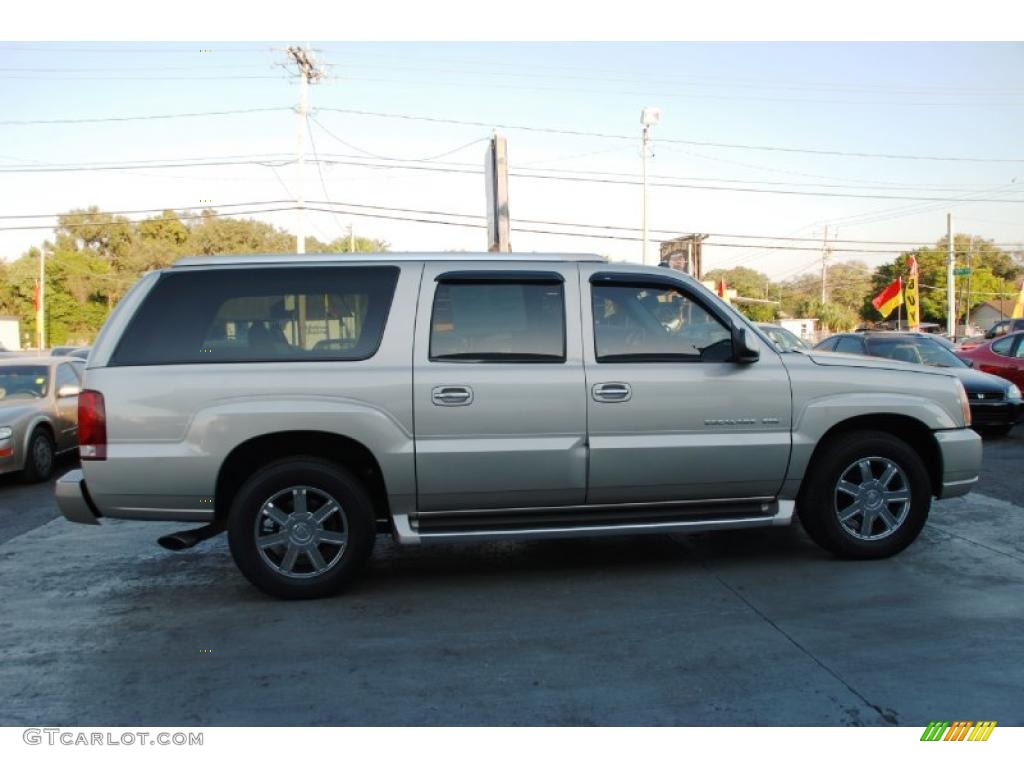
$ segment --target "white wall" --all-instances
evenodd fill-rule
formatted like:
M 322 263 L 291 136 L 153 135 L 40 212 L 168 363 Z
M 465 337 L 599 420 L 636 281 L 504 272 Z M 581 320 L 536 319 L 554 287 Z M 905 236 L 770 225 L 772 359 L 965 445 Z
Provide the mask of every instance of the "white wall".
M 0 320 L 0 342 L 6 350 L 13 351 L 20 350 L 21 348 L 19 321 L 16 319 L 9 319 L 5 318 Z

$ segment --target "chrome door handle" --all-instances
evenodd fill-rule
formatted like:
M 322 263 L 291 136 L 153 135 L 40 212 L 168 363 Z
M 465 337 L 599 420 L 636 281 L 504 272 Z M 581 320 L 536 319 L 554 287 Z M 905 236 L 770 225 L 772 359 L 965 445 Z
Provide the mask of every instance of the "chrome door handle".
M 624 402 L 630 400 L 631 396 L 631 388 L 629 384 L 620 382 L 610 382 L 595 384 L 592 389 L 592 395 L 595 400 L 599 402 Z
M 450 386 L 446 385 L 432 388 L 431 393 L 431 397 L 433 404 L 440 406 L 458 406 L 471 404 L 473 400 L 473 393 L 470 387 L 466 386 Z

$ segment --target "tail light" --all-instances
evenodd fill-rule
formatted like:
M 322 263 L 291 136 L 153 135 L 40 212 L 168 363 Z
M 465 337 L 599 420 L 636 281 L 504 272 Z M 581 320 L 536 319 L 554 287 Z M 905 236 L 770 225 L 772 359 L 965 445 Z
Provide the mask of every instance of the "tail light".
M 80 460 L 105 460 L 107 456 L 107 440 L 105 406 L 103 395 L 99 391 L 85 389 L 79 393 L 78 400 L 78 425 L 80 456 Z

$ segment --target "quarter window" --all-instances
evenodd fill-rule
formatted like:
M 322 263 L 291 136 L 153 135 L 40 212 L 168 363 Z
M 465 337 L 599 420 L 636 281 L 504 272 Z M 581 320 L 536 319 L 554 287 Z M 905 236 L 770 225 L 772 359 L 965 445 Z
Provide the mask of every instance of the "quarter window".
M 111 365 L 152 365 L 157 364 L 324 360 L 363 360 L 373 355 L 380 344 L 399 271 L 396 267 L 344 267 L 274 267 L 251 269 L 172 270 L 161 277 L 131 321 L 112 358 Z
M 991 349 L 994 353 L 1005 356 L 1010 356 L 1012 348 L 1015 338 L 1011 336 L 1004 336 L 1004 337 L 992 343 Z
M 58 366 L 55 381 L 55 391 L 59 391 L 61 387 L 69 385 L 77 387 L 80 386 L 80 380 L 76 372 L 70 364 L 64 363 Z
M 732 358 L 731 332 L 721 321 L 702 306 L 674 287 L 602 284 L 592 286 L 592 305 L 596 358 L 598 362 L 650 362 L 669 361 L 692 362 L 721 362 Z
M 564 362 L 566 358 L 564 290 L 560 278 L 519 282 L 509 278 L 488 282 L 485 276 L 470 280 L 446 280 L 442 276 L 435 293 L 432 311 L 429 357 L 434 361 L 463 362 Z

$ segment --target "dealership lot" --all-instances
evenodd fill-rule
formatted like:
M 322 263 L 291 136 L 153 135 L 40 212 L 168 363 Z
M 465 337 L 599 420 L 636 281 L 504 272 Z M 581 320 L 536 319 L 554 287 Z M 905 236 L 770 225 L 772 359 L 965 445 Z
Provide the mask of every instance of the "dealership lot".
M 0 725 L 158 723 L 195 724 L 655 724 L 922 725 L 934 719 L 995 719 L 1002 725 L 1022 725 L 1024 586 L 1024 429 L 1022 425 L 1007 439 L 986 441 L 986 470 L 975 494 L 937 504 L 922 536 L 905 554 L 884 562 L 839 562 L 810 543 L 799 527 L 697 535 L 397 548 L 381 537 L 366 575 L 347 594 L 328 600 L 286 603 L 267 598 L 249 585 L 232 566 L 223 536 L 180 554 L 159 549 L 155 539 L 179 525 L 114 522 L 98 527 L 77 526 L 58 518 L 51 485 L 26 486 L 0 478 Z

